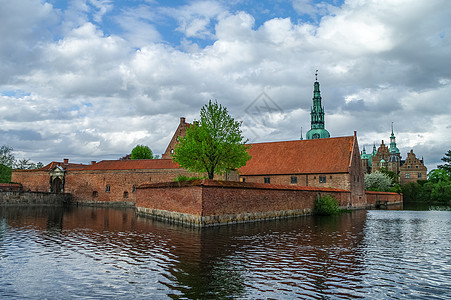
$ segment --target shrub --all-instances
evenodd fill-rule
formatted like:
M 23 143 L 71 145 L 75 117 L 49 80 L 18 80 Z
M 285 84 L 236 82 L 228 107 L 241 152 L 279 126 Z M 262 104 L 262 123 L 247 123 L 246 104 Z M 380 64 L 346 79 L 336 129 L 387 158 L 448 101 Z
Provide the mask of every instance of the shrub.
M 10 168 L 7 166 L 0 164 L 0 183 L 10 183 L 11 177 L 11 168 Z
M 195 177 L 197 176 L 189 177 L 184 175 L 180 175 L 175 178 L 174 179 L 175 182 L 181 182 L 195 180 L 201 180 L 206 178 L 204 177 Z
M 313 211 L 315 215 L 331 215 L 338 214 L 339 212 L 339 208 L 338 201 L 334 198 L 328 195 L 324 195 L 326 196 L 320 196 L 315 200 L 314 207 Z

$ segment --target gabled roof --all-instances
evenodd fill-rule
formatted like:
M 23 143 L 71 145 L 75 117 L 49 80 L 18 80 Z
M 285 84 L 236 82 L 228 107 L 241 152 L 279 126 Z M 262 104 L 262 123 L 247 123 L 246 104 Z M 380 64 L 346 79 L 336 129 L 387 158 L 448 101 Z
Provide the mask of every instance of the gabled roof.
M 349 171 L 351 155 L 356 137 L 351 136 L 344 137 L 304 140 L 285 141 L 281 142 L 258 143 L 252 144 L 249 153 L 252 157 L 247 164 L 239 169 L 240 175 L 249 175 L 304 174 L 333 173 L 345 173 Z
M 81 170 L 128 170 L 151 169 L 175 169 L 180 168 L 178 164 L 174 162 L 170 159 L 142 159 L 138 160 L 106 160 L 95 163 L 80 169 Z

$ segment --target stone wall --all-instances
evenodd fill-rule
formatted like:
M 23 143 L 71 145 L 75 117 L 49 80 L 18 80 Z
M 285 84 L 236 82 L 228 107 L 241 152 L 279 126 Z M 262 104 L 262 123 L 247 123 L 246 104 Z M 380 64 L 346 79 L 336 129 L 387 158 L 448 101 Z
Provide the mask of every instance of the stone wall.
M 57 205 L 62 205 L 71 202 L 71 194 L 56 194 L 40 192 L 35 192 L 13 191 L 0 191 L 0 205 L 50 205 L 54 206 Z
M 220 181 L 203 180 L 199 181 L 180 183 L 146 184 L 137 188 L 136 202 L 137 212 L 143 215 L 149 215 L 200 226 L 214 225 L 293 216 L 309 214 L 312 212 L 314 200 L 319 196 L 330 195 L 338 200 L 340 206 L 347 207 L 351 202 L 350 192 L 346 190 L 295 186 L 285 186 L 269 184 L 228 182 Z
M 0 191 L 18 191 L 22 189 L 22 188 L 21 184 L 13 183 L 0 183 Z

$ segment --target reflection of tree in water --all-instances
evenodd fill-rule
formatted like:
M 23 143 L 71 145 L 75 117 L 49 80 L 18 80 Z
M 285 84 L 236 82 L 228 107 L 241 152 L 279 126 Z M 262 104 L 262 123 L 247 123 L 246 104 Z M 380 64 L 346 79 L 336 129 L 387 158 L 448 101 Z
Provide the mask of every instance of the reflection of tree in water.
M 135 216 L 134 210 L 98 208 L 73 208 L 64 212 L 48 211 L 11 212 L 11 219 L 19 219 L 21 224 L 30 223 L 42 229 L 43 235 L 49 236 L 49 231 L 60 230 L 54 237 L 46 239 L 46 244 L 58 243 L 57 251 L 63 250 L 81 260 L 82 264 L 68 264 L 78 272 L 83 272 L 92 264 L 96 265 L 95 275 L 115 291 L 124 292 L 143 291 L 149 295 L 165 295 L 174 299 L 183 298 L 197 299 L 202 298 L 296 298 L 303 295 L 309 295 L 315 298 L 336 293 L 346 284 L 352 288 L 359 285 L 359 272 L 362 272 L 360 254 L 355 251 L 361 241 L 366 212 L 358 212 L 331 218 L 304 217 L 206 228 L 193 228 Z M 356 294 L 344 294 L 350 297 Z

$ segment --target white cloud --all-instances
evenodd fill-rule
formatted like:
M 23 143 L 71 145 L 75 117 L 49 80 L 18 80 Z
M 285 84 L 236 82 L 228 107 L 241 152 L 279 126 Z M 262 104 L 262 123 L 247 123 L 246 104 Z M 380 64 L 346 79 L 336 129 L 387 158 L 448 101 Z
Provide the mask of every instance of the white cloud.
M 0 0 L 0 61 L 0 140 L 34 160 L 46 162 L 68 156 L 74 161 L 86 162 L 123 156 L 137 144 L 148 144 L 156 154 L 163 152 L 182 115 L 190 121 L 197 117 L 201 106 L 211 99 L 217 99 L 229 108 L 231 114 L 242 120 L 246 132 L 256 141 L 299 139 L 302 126 L 304 135 L 310 126 L 310 110 L 315 69 L 319 69 L 319 78 L 326 115 L 326 127 L 333 136 L 350 135 L 357 129 L 361 145 L 371 146 L 382 139 L 388 140 L 391 122 L 395 122 L 398 146 L 405 155 L 413 146 L 416 153 L 432 163 L 437 162 L 449 148 L 450 128 L 451 63 L 449 59 L 451 25 L 447 18 L 451 13 L 451 8 L 446 1 L 347 1 L 339 8 L 314 5 L 304 7 L 303 13 L 316 14 L 317 22 L 313 24 L 284 17 L 270 18 L 256 26 L 256 17 L 247 11 L 226 9 L 224 4 L 212 1 L 194 1 L 187 5 L 173 8 L 162 7 L 156 2 L 134 7 L 120 8 L 119 14 L 111 16 L 113 1 L 73 1 L 65 11 L 57 10 L 47 3 L 31 0 L 23 7 L 12 1 Z M 275 116 L 263 115 L 264 127 L 244 111 L 263 91 L 283 110 Z M 165 41 L 170 15 L 177 21 L 170 30 L 182 32 L 181 45 Z M 115 33 L 106 34 L 102 22 L 107 18 L 114 19 L 121 28 Z M 192 43 L 195 38 L 213 40 L 207 47 Z

